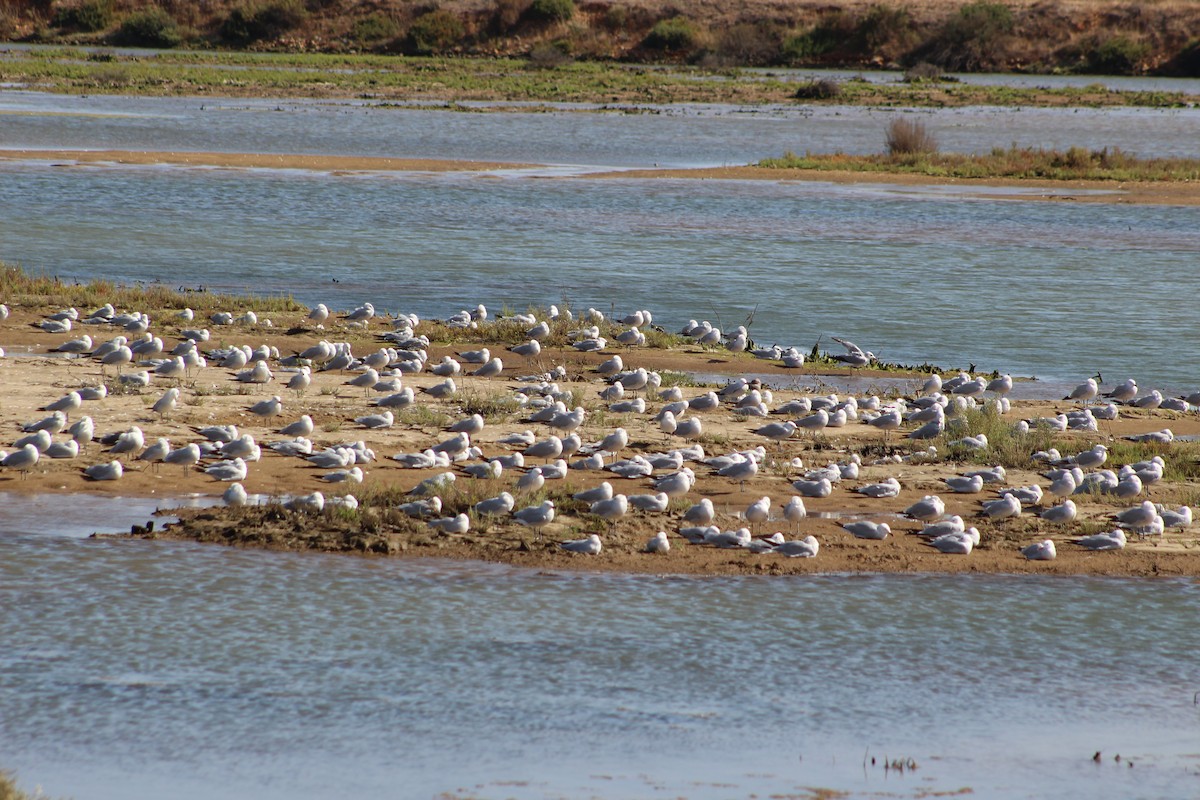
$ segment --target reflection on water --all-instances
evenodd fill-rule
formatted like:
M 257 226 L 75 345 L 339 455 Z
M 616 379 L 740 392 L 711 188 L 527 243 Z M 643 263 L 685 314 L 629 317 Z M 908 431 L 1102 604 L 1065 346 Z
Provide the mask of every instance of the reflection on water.
M 73 539 L 11 523 L 9 502 L 0 513 L 0 642 L 0 761 L 57 793 L 91 798 L 212 797 L 434 796 L 445 791 L 480 797 L 728 797 L 827 786 L 860 795 L 882 791 L 911 795 L 971 787 L 977 796 L 1095 797 L 1168 796 L 1189 782 L 1197 713 L 1191 704 L 1200 596 L 1190 582 L 921 576 L 696 579 L 533 572 L 492 565 L 261 553 L 175 543 Z M 886 757 L 916 759 L 920 770 L 903 777 L 868 763 Z M 1096 750 L 1137 762 L 1137 770 L 1089 761 Z

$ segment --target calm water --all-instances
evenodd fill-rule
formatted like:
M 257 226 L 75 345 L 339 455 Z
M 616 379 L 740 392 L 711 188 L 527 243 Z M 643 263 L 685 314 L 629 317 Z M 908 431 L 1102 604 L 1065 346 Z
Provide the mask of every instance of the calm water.
M 916 114 L 937 137 L 944 151 L 979 152 L 1014 145 L 1065 149 L 1072 146 L 1120 148 L 1143 156 L 1196 156 L 1200 109 L 1054 109 L 980 108 L 904 110 L 830 106 L 645 106 L 644 113 L 596 112 L 594 107 L 564 105 L 559 113 L 521 111 L 519 104 L 508 113 L 471 113 L 380 107 L 361 102 L 192 98 L 78 97 L 0 90 L 0 140 L 5 148 L 96 148 L 289 153 L 329 153 L 419 158 L 455 158 L 565 165 L 578 169 L 608 167 L 741 165 L 789 151 L 872 153 L 883 151 L 885 127 L 900 114 Z
M 292 292 L 302 302 L 348 309 L 368 299 L 384 309 L 442 317 L 481 301 L 494 308 L 563 302 L 621 312 L 650 307 L 659 323 L 675 330 L 690 318 L 708 318 L 728 329 L 754 315 L 750 333 L 758 342 L 808 347 L 840 334 L 892 361 L 990 369 L 1073 383 L 1100 371 L 1109 382 L 1133 375 L 1146 387 L 1193 391 L 1200 377 L 1180 343 L 1195 331 L 1200 314 L 1189 299 L 1200 290 L 1200 211 L 1194 208 L 967 199 L 940 188 L 900 190 L 805 183 L 408 175 L 340 177 L 321 173 L 10 165 L 0 168 L 0 257 L 33 270 L 84 279 L 102 276 L 240 291 Z
M 124 500 L 0 498 L 0 765 L 74 798 L 211 798 L 433 797 L 443 792 L 476 797 L 712 798 L 795 793 L 812 786 L 906 797 L 970 787 L 976 797 L 1180 797 L 1200 792 L 1197 590 L 1192 582 L 915 577 L 696 580 L 536 573 L 489 566 L 253 553 L 167 543 L 84 540 L 89 531 L 144 522 L 151 508 Z M 437 317 L 482 300 L 493 307 L 562 301 L 623 311 L 648 306 L 668 328 L 704 316 L 731 328 L 753 312 L 756 339 L 804 346 L 840 333 L 894 361 L 977 365 L 1070 382 L 1101 370 L 1110 381 L 1134 374 L 1144 386 L 1195 388 L 1187 343 L 1196 331 L 1200 227 L 1195 209 L 967 199 L 951 190 L 733 182 L 546 179 L 596 166 L 744 162 L 778 151 L 877 139 L 883 117 L 860 113 L 697 109 L 662 115 L 428 113 L 306 103 L 204 106 L 199 101 L 61 98 L 0 93 L 0 135 L 7 146 L 340 152 L 535 161 L 553 169 L 492 175 L 366 175 L 161 168 L 56 167 L 44 162 L 0 165 L 0 259 L 65 276 L 274 292 L 345 308 L 363 301 Z M 1054 117 L 1046 129 L 1074 137 L 1113 127 L 1156 148 L 1194 146 L 1194 122 L 1185 112 Z M 1008 143 L 1051 117 L 967 110 L 944 116 Z M 883 758 L 915 758 L 916 773 L 884 772 Z
M 1200 710 L 1194 704 L 1200 594 L 1191 582 L 967 577 L 842 577 L 708 580 L 536 573 L 494 566 L 271 554 L 157 542 L 94 541 L 21 523 L 22 502 L 6 496 L 0 521 L 0 762 L 79 800 L 221 796 L 238 798 L 433 797 L 443 791 L 479 797 L 726 797 L 828 786 L 859 796 L 885 791 L 901 797 L 971 787 L 975 797 L 1181 797 L 1200 792 Z M 123 524 L 144 520 L 148 508 L 78 505 L 66 498 L 62 527 L 78 532 L 88 514 Z M 915 758 L 919 770 L 901 775 L 868 762 Z

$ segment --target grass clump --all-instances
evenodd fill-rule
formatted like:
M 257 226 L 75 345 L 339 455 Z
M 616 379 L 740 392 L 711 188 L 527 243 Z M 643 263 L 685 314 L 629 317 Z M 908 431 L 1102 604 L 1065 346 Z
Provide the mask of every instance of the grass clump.
M 443 412 L 424 405 L 411 405 L 395 413 L 395 421 L 411 427 L 424 428 L 445 428 L 451 421 L 449 415 Z
M 479 413 L 487 422 L 505 421 L 516 417 L 523 409 L 516 397 L 508 395 L 488 394 L 463 391 L 460 395 L 460 406 L 464 417 Z
M 886 129 L 885 140 L 887 151 L 890 156 L 906 156 L 936 153 L 938 148 L 936 138 L 926 128 L 924 121 L 899 118 L 892 121 Z
M 939 452 L 949 452 L 954 459 L 988 466 L 998 464 L 1007 468 L 1028 468 L 1035 467 L 1030 456 L 1035 452 L 1057 446 L 1059 442 L 1055 432 L 1045 428 L 1034 429 L 1027 433 L 1021 433 L 1012 421 L 1004 419 L 991 408 L 968 410 L 947 422 L 947 432 L 934 441 Z M 981 450 L 964 447 L 949 447 L 948 442 L 967 436 L 986 434 L 989 446 Z
M 904 71 L 903 82 L 910 84 L 917 84 L 927 82 L 957 82 L 956 78 L 948 77 L 940 66 L 926 62 L 918 62 Z

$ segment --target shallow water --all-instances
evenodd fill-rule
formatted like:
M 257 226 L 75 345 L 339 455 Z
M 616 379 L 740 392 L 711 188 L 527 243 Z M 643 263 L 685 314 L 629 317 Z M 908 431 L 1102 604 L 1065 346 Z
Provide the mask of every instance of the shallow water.
M 316 798 L 337 795 L 432 797 L 444 792 L 481 797 L 730 797 L 824 786 L 864 796 L 883 791 L 903 797 L 970 786 L 976 797 L 1167 797 L 1197 790 L 1199 711 L 1194 707 L 1197 586 L 1181 581 L 906 576 L 704 579 L 532 572 L 491 565 L 262 553 L 174 543 L 83 539 L 72 533 L 71 511 L 61 532 L 21 523 L 20 501 L 6 499 L 0 527 L 0 762 L 55 794 L 87 798 L 212 797 Z M 884 771 L 883 758 L 916 760 L 916 772 Z M 145 508 L 133 508 L 127 518 L 143 521 Z
M 499 178 L 468 175 L 333 175 L 306 172 L 82 167 L 10 164 L 0 168 L 0 257 L 31 269 L 79 279 L 102 277 L 222 290 L 291 293 L 301 302 L 347 309 L 369 299 L 382 309 L 442 317 L 482 301 L 494 310 L 568 301 L 577 311 L 593 305 L 606 312 L 650 307 L 660 325 L 677 330 L 688 318 L 706 318 L 728 330 L 752 317 L 751 334 L 760 344 L 835 347 L 830 336 L 845 336 L 891 362 L 989 369 L 1073 384 L 1098 371 L 1111 383 L 1133 374 L 1143 386 L 1191 392 L 1198 376 L 1179 344 L 1199 318 L 1188 298 L 1200 290 L 1200 232 L 1195 208 L 1031 202 L 1018 199 L 980 199 L 921 189 L 801 182 Z
M 303 302 L 350 308 L 369 298 L 385 309 L 440 317 L 482 301 L 492 307 L 569 302 L 576 308 L 653 309 L 658 323 L 675 330 L 690 318 L 708 318 L 727 330 L 752 318 L 751 335 L 759 342 L 810 347 L 844 335 L 892 362 L 992 369 L 1043 379 L 1021 388 L 1047 398 L 1099 371 L 1111 383 L 1132 374 L 1146 387 L 1192 392 L 1198 376 L 1178 344 L 1199 318 L 1187 298 L 1200 289 L 1195 263 L 1200 246 L 1196 208 L 1027 202 L 1017 190 L 992 199 L 972 198 L 960 187 L 561 178 L 601 167 L 743 163 L 784 149 L 871 151 L 892 110 L 689 106 L 636 115 L 567 112 L 474 114 L 377 108 L 346 102 L 90 97 L 0 92 L 0 126 L 7 146 L 260 151 L 530 161 L 550 166 L 492 174 L 344 175 L 298 171 L 55 166 L 49 161 L 0 165 L 0 257 L 31 269 L 83 280 L 98 277 L 235 291 L 290 292 Z M 1163 153 L 1192 152 L 1198 110 L 954 109 L 933 113 L 948 150 L 978 142 L 1122 143 Z
M 519 103 L 503 114 L 382 106 L 365 101 L 71 96 L 18 91 L 0 92 L 0 124 L 5 148 L 66 148 L 291 153 L 489 160 L 572 166 L 576 168 L 725 166 L 751 163 L 789 151 L 876 153 L 884 148 L 884 129 L 900 114 L 920 118 L 947 152 L 984 152 L 1013 145 L 1062 149 L 1115 147 L 1146 157 L 1193 156 L 1200 108 L 1027 109 L 1023 108 L 886 109 L 843 106 L 736 106 L 724 105 L 640 106 L 631 114 L 625 108 L 603 111 L 591 105 L 559 104 L 560 112 L 524 111 Z
M 173 543 L 84 539 L 99 526 L 121 531 L 146 521 L 150 505 L 122 500 L 20 498 L 0 497 L 0 766 L 79 799 L 389 796 L 726 798 L 827 786 L 858 796 L 915 796 L 970 787 L 975 797 L 1183 797 L 1199 790 L 1197 588 L 1192 582 L 923 576 L 696 579 L 542 573 L 485 565 L 259 553 Z M 346 308 L 368 299 L 390 309 L 442 316 L 474 302 L 649 307 L 670 328 L 695 315 L 732 327 L 754 310 L 753 336 L 802 346 L 841 333 L 891 360 L 983 366 L 1066 381 L 1095 373 L 1188 389 L 1196 376 L 1179 343 L 1196 325 L 1196 210 L 967 199 L 944 190 L 737 182 L 551 180 L 511 175 L 354 176 L 275 171 L 67 168 L 38 164 L 0 165 L 0 258 L 61 275 L 272 292 Z M 787 149 L 878 146 L 883 114 L 706 108 L 648 115 L 413 112 L 334 104 L 54 97 L 0 92 L 0 127 L 6 146 L 279 151 L 493 159 L 550 163 L 558 175 L 585 166 L 740 163 Z M 1191 112 L 1040 114 L 963 110 L 935 116 L 960 140 L 1008 142 L 1027 133 L 1108 144 L 1109 131 L 1167 152 L 1193 144 Z M 883 770 L 883 760 L 914 758 L 917 771 Z

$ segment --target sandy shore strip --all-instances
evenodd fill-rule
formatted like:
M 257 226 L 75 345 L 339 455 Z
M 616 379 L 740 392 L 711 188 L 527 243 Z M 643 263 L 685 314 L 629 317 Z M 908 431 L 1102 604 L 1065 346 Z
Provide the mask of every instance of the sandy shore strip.
M 529 168 L 536 165 L 515 163 L 441 159 L 420 159 L 333 155 L 194 152 L 178 151 L 82 150 L 7 150 L 0 150 L 0 160 L 26 160 L 70 162 L 79 164 L 150 165 L 166 165 L 236 169 L 281 169 L 329 172 L 480 172 Z
M 1200 183 L 1178 182 L 1051 181 L 1028 179 L 956 179 L 921 175 L 825 170 L 772 169 L 754 166 L 678 169 L 603 170 L 585 173 L 585 177 L 601 179 L 670 179 L 804 181 L 867 186 L 918 187 L 949 186 L 962 196 L 1038 201 L 1200 206 Z M 466 160 L 386 158 L 360 156 L 159 151 L 88 150 L 36 150 L 4 149 L 0 151 L 0 161 L 59 161 L 65 164 L 166 165 L 235 169 L 289 169 L 339 173 L 370 172 L 492 172 L 508 170 L 533 170 L 547 165 Z
M 1121 437 L 1169 428 L 1179 437 L 1200 436 L 1198 413 L 1124 408 L 1096 432 L 1037 433 L 1028 447 L 1058 446 L 1067 455 L 1106 441 L 1116 452 L 1167 458 L 1170 475 L 1130 501 L 1099 493 L 1076 495 L 1080 519 L 1068 525 L 1054 525 L 1036 516 L 1051 498 L 1012 519 L 993 522 L 980 515 L 981 501 L 996 495 L 948 493 L 944 479 L 1009 457 L 1005 486 L 1049 485 L 1026 455 L 974 454 L 949 444 L 948 437 L 914 442 L 859 422 L 775 443 L 752 431 L 766 423 L 790 417 L 746 418 L 728 404 L 688 414 L 702 420 L 703 432 L 687 441 L 664 434 L 653 414 L 667 401 L 643 392 L 647 413 L 614 412 L 598 394 L 609 385 L 595 370 L 612 353 L 582 353 L 562 343 L 577 323 L 556 322 L 540 355 L 520 357 L 505 348 L 523 338 L 524 323 L 488 324 L 473 332 L 422 321 L 417 330 L 430 336 L 429 365 L 485 346 L 504 359 L 503 372 L 493 377 L 456 376 L 457 393 L 439 400 L 424 392 L 444 379 L 426 372 L 402 375 L 401 384 L 416 391 L 414 404 L 395 411 L 391 427 L 368 429 L 356 419 L 384 410 L 372 404 L 383 394 L 348 384 L 357 371 L 317 371 L 304 394 L 284 388 L 293 374 L 272 358 L 270 384 L 242 382 L 210 354 L 209 364 L 181 380 L 154 378 L 148 388 L 129 387 L 91 358 L 52 355 L 50 349 L 86 332 L 98 343 L 118 333 L 107 326 L 77 326 L 69 333 L 51 335 L 34 326 L 57 307 L 15 307 L 0 328 L 1 359 L 0 448 L 10 452 L 24 425 L 47 417 L 45 405 L 81 386 L 108 385 L 110 393 L 70 413 L 70 421 L 91 415 L 98 435 L 140 428 L 146 447 L 165 436 L 174 448 L 203 440 L 199 428 L 233 423 L 263 448 L 242 482 L 247 491 L 273 501 L 318 491 L 328 498 L 350 493 L 361 499 L 359 508 L 310 514 L 269 506 L 182 511 L 183 523 L 144 535 L 272 549 L 489 560 L 537 568 L 627 571 L 660 574 L 756 574 L 874 572 L 942 572 L 1200 576 L 1200 533 L 1189 526 L 1142 539 L 1131 534 L 1128 547 L 1118 552 L 1091 552 L 1071 542 L 1079 536 L 1113 529 L 1112 514 L 1145 498 L 1172 507 L 1200 502 L 1196 463 L 1200 445 L 1190 441 L 1135 446 Z M 475 412 L 487 418 L 484 429 L 470 438 L 488 459 L 522 450 L 501 441 L 511 434 L 531 430 L 537 440 L 547 440 L 553 429 L 529 419 L 533 409 L 517 405 L 515 390 L 536 385 L 519 379 L 559 368 L 566 374 L 554 381 L 587 416 L 576 432 L 584 443 L 596 443 L 620 426 L 629 434 L 621 459 L 699 443 L 709 457 L 764 446 L 763 466 L 743 484 L 694 461 L 695 486 L 661 511 L 634 510 L 611 522 L 572 496 L 608 480 L 617 494 L 654 494 L 653 479 L 579 468 L 530 492 L 516 487 L 528 470 L 552 459 L 534 458 L 493 478 L 471 478 L 460 463 L 451 468 L 404 468 L 392 455 L 420 452 L 452 437 L 446 426 Z M 94 441 L 75 458 L 41 459 L 29 474 L 0 468 L 0 490 L 24 493 L 66 493 L 169 498 L 195 493 L 218 497 L 231 485 L 198 471 L 123 455 L 124 477 L 114 481 L 88 480 L 83 468 L 115 458 Z M 171 350 L 186 329 L 208 325 L 213 336 L 202 351 L 235 344 L 275 347 L 284 358 L 325 340 L 350 342 L 361 357 L 378 350 L 390 324 L 377 318 L 365 326 L 331 318 L 320 331 L 298 314 L 260 314 L 257 322 L 218 326 L 179 320 L 171 310 L 157 309 L 153 330 Z M 781 373 L 771 406 L 813 394 L 799 387 L 820 382 L 820 370 L 786 370 L 743 354 L 679 343 L 668 349 L 619 348 L 626 363 L 662 371 L 686 399 L 704 396 L 714 387 L 695 385 L 685 377 L 695 371 L 721 375 Z M 704 496 L 712 499 L 721 531 L 749 527 L 758 539 L 777 532 L 790 541 L 812 534 L 822 543 L 818 557 L 809 559 L 689 543 L 679 535 L 685 510 Z M 268 450 L 266 444 L 293 438 L 277 431 L 305 414 L 313 420 L 313 450 L 360 441 L 375 454 L 361 482 L 329 484 L 321 478 L 332 470 Z M 923 525 L 899 512 L 932 493 L 981 532 L 981 543 L 967 556 L 936 553 L 915 534 Z M 455 473 L 454 485 L 440 492 L 444 515 L 471 512 L 468 532 L 443 533 L 397 510 L 419 483 L 443 472 Z M 861 460 L 859 476 L 839 482 L 827 498 L 804 497 L 808 517 L 794 524 L 781 518 L 783 505 L 797 493 L 792 484 L 808 470 Z M 508 515 L 480 516 L 470 506 L 506 490 L 514 495 L 517 509 L 552 499 L 558 507 L 554 521 L 537 531 L 515 524 Z M 993 427 L 1069 410 L 1072 402 L 1018 402 Z M 893 533 L 882 541 L 855 539 L 841 524 L 862 519 L 888 523 Z M 593 534 L 601 536 L 604 550 L 597 557 L 564 552 L 557 543 Z M 903 487 L 897 497 L 876 500 L 853 489 L 892 477 Z M 1020 548 L 1049 537 L 1059 552 L 1054 561 L 1027 561 Z M 770 497 L 771 520 L 753 525 L 743 518 L 751 502 Z M 248 408 L 275 395 L 281 397 L 281 415 L 260 418 Z M 151 408 L 167 388 L 180 388 L 179 403 L 161 415 Z M 666 554 L 643 553 L 648 538 L 665 531 L 672 546 Z M 932 445 L 939 451 L 935 458 L 912 458 Z M 926 376 L 912 373 L 909 388 L 915 391 Z

